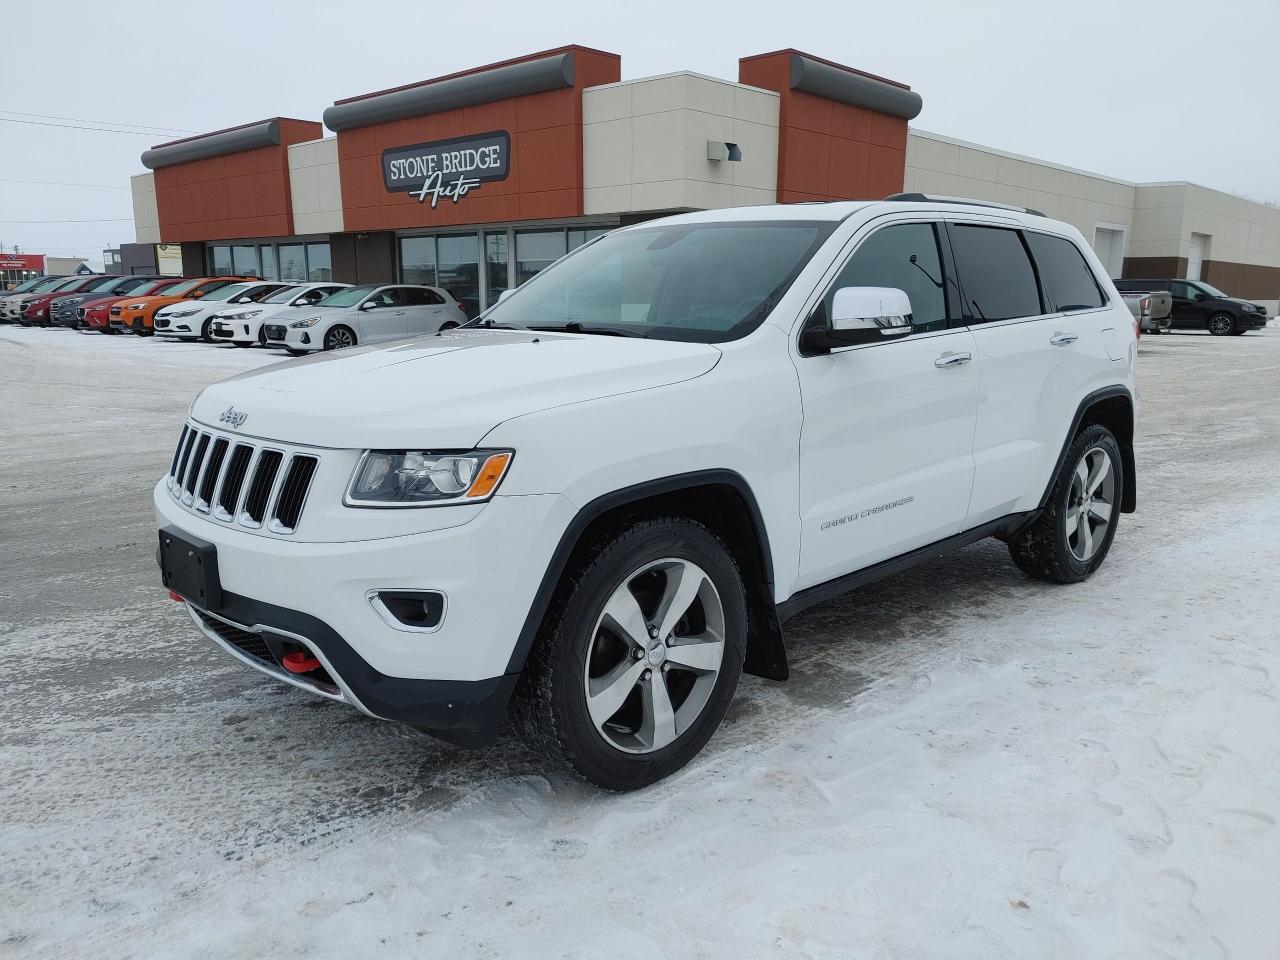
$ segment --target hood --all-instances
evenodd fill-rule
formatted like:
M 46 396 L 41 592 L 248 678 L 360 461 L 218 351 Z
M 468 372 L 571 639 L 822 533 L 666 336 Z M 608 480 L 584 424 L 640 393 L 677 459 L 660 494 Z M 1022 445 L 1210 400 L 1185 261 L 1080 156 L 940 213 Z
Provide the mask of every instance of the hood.
M 220 430 L 219 416 L 230 407 L 247 416 L 238 433 L 265 439 L 325 447 L 470 449 L 500 422 L 539 410 L 668 385 L 700 376 L 713 369 L 722 354 L 712 345 L 631 338 L 521 331 L 467 329 L 379 346 L 316 355 L 263 368 L 212 385 L 199 395 L 191 408 L 194 419 Z
M 123 299 L 131 303 L 135 302 L 142 305 L 141 310 L 154 306 L 157 308 L 179 302 L 186 298 L 179 296 L 149 295 L 134 297 L 130 297 L 126 295 Z M 200 298 L 190 298 L 197 300 Z
M 1234 297 L 1224 297 L 1225 301 L 1239 305 L 1246 305 L 1254 308 L 1260 310 L 1262 309 L 1261 305 L 1255 302 L 1246 300 L 1246 299 Z

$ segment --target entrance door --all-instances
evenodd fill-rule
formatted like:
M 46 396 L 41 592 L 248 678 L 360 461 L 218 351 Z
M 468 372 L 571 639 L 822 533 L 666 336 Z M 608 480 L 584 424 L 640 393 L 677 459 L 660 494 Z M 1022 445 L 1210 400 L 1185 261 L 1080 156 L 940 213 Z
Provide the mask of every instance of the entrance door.
M 1210 235 L 1192 232 L 1190 238 L 1186 279 L 1191 280 L 1197 280 L 1201 279 L 1203 261 L 1208 254 Z
M 978 399 L 979 372 L 973 337 L 967 329 L 949 329 L 942 262 L 936 224 L 913 221 L 881 227 L 861 241 L 816 308 L 829 317 L 836 289 L 852 285 L 902 288 L 912 301 L 913 332 L 893 341 L 833 350 L 829 355 L 796 357 L 804 412 L 800 449 L 800 506 L 802 526 L 798 589 L 812 586 L 960 532 L 969 501 L 973 475 L 972 443 Z

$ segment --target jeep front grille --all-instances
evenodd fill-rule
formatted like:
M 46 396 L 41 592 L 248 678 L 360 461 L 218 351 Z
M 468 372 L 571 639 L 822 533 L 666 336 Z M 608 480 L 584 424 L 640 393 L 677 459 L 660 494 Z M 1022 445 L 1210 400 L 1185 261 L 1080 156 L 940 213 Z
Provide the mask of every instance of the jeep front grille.
M 221 434 L 188 423 L 183 430 L 173 457 L 166 484 L 171 496 L 184 507 L 222 522 L 256 530 L 265 527 L 271 534 L 291 535 L 299 525 L 306 499 L 318 466 L 318 458 L 312 455 Z

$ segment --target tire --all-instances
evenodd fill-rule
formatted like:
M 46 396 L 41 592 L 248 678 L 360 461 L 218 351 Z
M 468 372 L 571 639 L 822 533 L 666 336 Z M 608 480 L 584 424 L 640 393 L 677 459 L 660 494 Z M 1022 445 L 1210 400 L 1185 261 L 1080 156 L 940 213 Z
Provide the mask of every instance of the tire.
M 1208 320 L 1206 326 L 1211 334 L 1217 336 L 1224 336 L 1236 333 L 1236 326 L 1234 317 L 1227 313 L 1223 312 L 1212 315 Z
M 1032 525 L 1010 539 L 1008 545 L 1013 562 L 1029 577 L 1058 583 L 1075 583 L 1087 579 L 1103 562 L 1114 538 L 1119 517 L 1121 496 L 1124 488 L 1123 462 L 1115 436 L 1103 426 L 1095 424 L 1085 427 L 1075 438 L 1054 481 L 1047 507 Z M 1082 491 L 1088 491 L 1100 463 L 1100 456 L 1107 459 L 1106 469 L 1093 487 L 1092 496 L 1082 497 Z M 1078 522 L 1082 511 L 1085 528 Z M 1091 505 L 1082 510 L 1082 502 Z
M 458 328 L 460 324 L 451 321 L 442 324 L 438 332 L 446 332 Z
M 267 340 L 265 330 L 265 326 L 259 328 L 260 330 L 257 339 L 258 345 L 265 348 L 267 345 Z
M 513 724 L 536 751 L 564 763 L 589 782 L 612 791 L 636 790 L 672 774 L 696 756 L 721 723 L 737 689 L 745 653 L 747 614 L 742 577 L 724 542 L 707 527 L 684 517 L 664 515 L 630 519 L 605 531 L 575 556 L 557 589 L 523 674 L 512 712 Z M 686 598 L 693 584 L 698 584 L 681 617 L 666 622 L 671 629 L 665 644 L 657 629 L 667 598 Z M 723 640 L 692 640 L 720 636 Z
M 343 325 L 337 325 L 326 332 L 323 342 L 323 349 L 327 351 L 357 346 L 358 341 L 354 332 L 350 328 Z
M 210 343 L 211 344 L 215 342 L 212 336 L 212 332 L 211 327 L 212 323 L 212 319 L 207 319 L 203 322 L 199 339 L 206 343 Z

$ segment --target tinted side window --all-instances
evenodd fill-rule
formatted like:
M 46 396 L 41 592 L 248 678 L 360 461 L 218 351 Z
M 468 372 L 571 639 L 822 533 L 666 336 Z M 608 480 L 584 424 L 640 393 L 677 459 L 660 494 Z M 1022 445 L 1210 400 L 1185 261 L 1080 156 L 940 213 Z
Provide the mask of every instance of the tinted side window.
M 841 271 L 824 298 L 824 307 L 829 318 L 835 293 L 841 287 L 864 286 L 899 288 L 906 292 L 911 302 L 914 330 L 921 331 L 945 328 L 947 313 L 943 286 L 944 278 L 935 225 L 925 223 L 890 225 L 875 232 L 861 243 Z
M 402 291 L 406 297 L 406 304 L 415 306 L 437 304 L 443 301 L 433 291 L 425 289 L 406 288 Z
M 1025 235 L 1037 265 L 1048 308 L 1057 311 L 1083 310 L 1099 307 L 1106 303 L 1106 298 L 1086 261 L 1075 244 L 1064 238 L 1032 232 Z
M 950 230 L 957 271 L 966 296 L 969 316 L 974 323 L 1035 316 L 1042 312 L 1036 278 L 1029 258 L 1018 231 L 1005 228 L 965 225 L 953 225 Z

